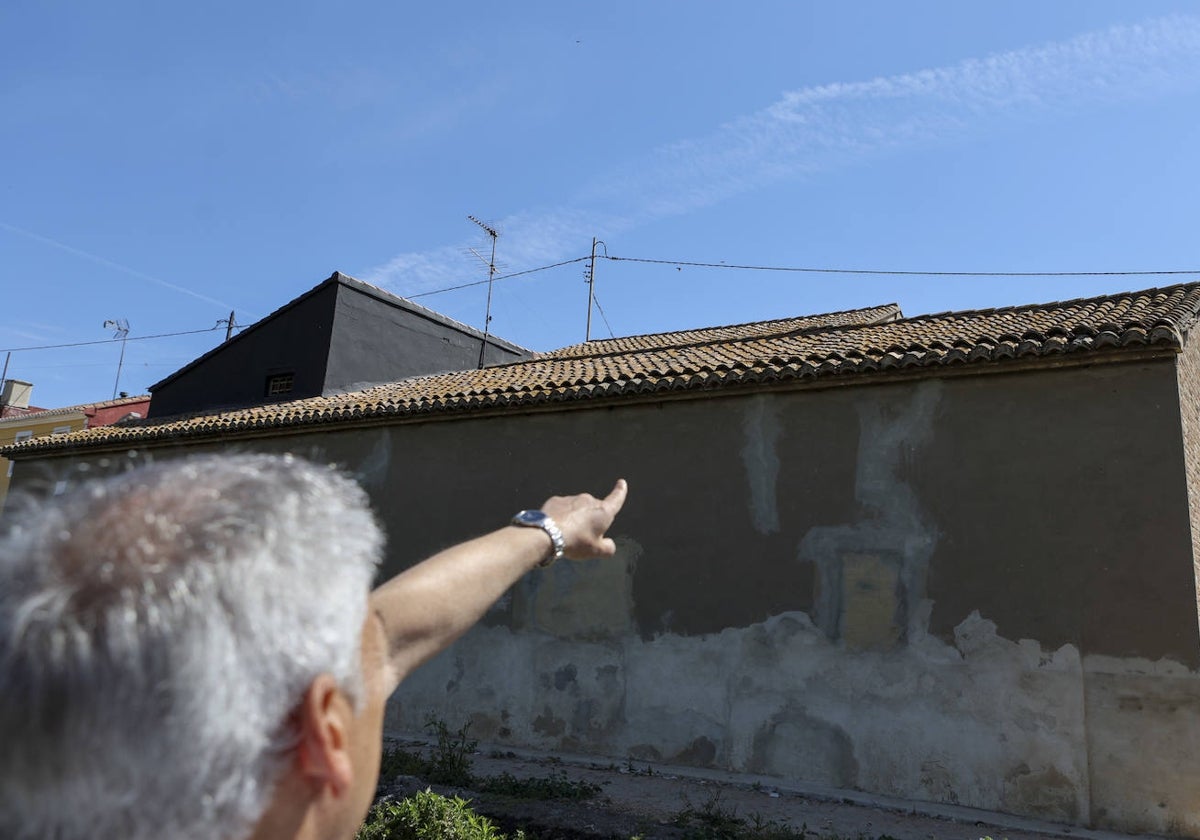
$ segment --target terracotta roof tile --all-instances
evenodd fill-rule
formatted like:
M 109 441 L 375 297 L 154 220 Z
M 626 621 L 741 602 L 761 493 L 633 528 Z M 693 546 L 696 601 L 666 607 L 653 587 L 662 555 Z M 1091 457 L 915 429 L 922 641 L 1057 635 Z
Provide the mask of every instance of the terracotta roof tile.
M 51 409 L 39 409 L 35 412 L 19 415 L 13 415 L 0 419 L 0 422 L 14 421 L 19 419 L 32 418 L 36 421 L 55 416 L 133 404 L 149 401 L 150 395 L 139 395 L 89 403 L 85 403 Z
M 786 334 L 802 330 L 852 326 L 880 323 L 901 317 L 900 307 L 894 303 L 881 306 L 838 312 L 740 324 L 590 341 L 535 355 L 534 358 L 579 358 L 657 348 L 668 348 L 688 345 Z
M 997 309 L 942 313 L 903 319 L 894 305 L 851 312 L 592 342 L 493 367 L 417 377 L 342 395 L 316 397 L 213 414 L 139 421 L 28 441 L 4 451 L 11 454 L 222 436 L 235 433 L 371 419 L 406 418 L 528 406 L 547 406 L 685 390 L 711 390 L 745 385 L 880 372 L 924 370 L 932 374 L 944 367 L 1143 347 L 1178 349 L 1200 313 L 1200 283 L 1088 299 Z

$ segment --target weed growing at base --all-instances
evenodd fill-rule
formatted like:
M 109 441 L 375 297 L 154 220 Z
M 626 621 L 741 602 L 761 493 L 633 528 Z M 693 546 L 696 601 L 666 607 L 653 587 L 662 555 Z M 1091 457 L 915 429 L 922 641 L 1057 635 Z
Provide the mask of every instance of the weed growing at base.
M 806 828 L 795 829 L 785 824 L 766 819 L 756 813 L 747 818 L 738 817 L 736 808 L 722 806 L 719 790 L 696 809 L 689 801 L 674 819 L 674 825 L 683 829 L 683 840 L 803 840 L 809 833 Z
M 436 736 L 436 744 L 430 749 L 428 758 L 417 752 L 400 749 L 385 750 L 381 760 L 380 779 L 382 783 L 390 782 L 400 775 L 415 776 L 433 784 L 464 788 L 522 799 L 553 800 L 585 800 L 599 793 L 600 787 L 587 781 L 570 779 L 565 772 L 552 773 L 549 777 L 533 777 L 519 778 L 505 772 L 497 776 L 474 776 L 471 758 L 478 746 L 478 741 L 468 737 L 469 722 L 454 731 L 442 720 L 435 717 L 426 722 L 426 729 Z
M 517 778 L 504 771 L 498 776 L 486 777 L 479 779 L 475 788 L 481 792 L 503 795 L 521 799 L 556 800 L 582 800 L 591 798 L 601 791 L 599 786 L 583 780 L 571 780 L 565 772 L 554 773 L 547 777 Z
M 557 800 L 586 800 L 598 794 L 602 788 L 590 782 L 570 779 L 562 770 L 545 777 L 518 778 L 506 772 L 496 776 L 474 776 L 471 759 L 479 744 L 468 736 L 469 723 L 453 731 L 441 719 L 431 718 L 425 726 L 437 739 L 427 754 L 399 749 L 386 750 L 381 764 L 380 783 L 392 782 L 399 775 L 415 776 L 434 784 L 448 785 L 516 799 Z M 529 826 L 506 835 L 495 821 L 472 810 L 468 799 L 437 794 L 428 789 L 401 800 L 384 799 L 373 806 L 355 840 L 538 840 L 542 837 L 596 836 L 585 832 L 570 832 L 566 836 L 558 829 Z M 734 807 L 723 805 L 719 790 L 697 807 L 688 801 L 672 822 L 681 840 L 873 840 L 865 833 L 853 838 L 811 831 L 805 825 L 798 829 L 756 814 L 741 818 Z M 634 776 L 654 776 L 651 766 L 636 767 L 630 757 L 624 771 Z M 874 840 L 895 840 L 884 834 Z M 627 840 L 643 840 L 642 836 L 634 835 Z
M 456 731 L 451 731 L 445 721 L 432 716 L 425 724 L 425 728 L 436 735 L 437 743 L 431 754 L 426 778 L 433 783 L 464 787 L 470 786 L 474 780 L 472 773 L 472 757 L 478 746 L 478 741 L 467 737 L 470 721 L 466 722 Z
M 426 789 L 402 800 L 381 802 L 372 808 L 365 822 L 356 835 L 356 840 L 510 840 L 487 818 L 474 812 L 467 801 L 459 797 L 445 797 Z M 511 840 L 526 840 L 524 832 L 518 831 Z
M 475 780 L 472 771 L 472 757 L 478 745 L 477 741 L 468 737 L 469 721 L 457 730 L 451 730 L 443 720 L 433 717 L 425 723 L 425 728 L 436 736 L 436 744 L 431 748 L 427 757 L 418 752 L 400 749 L 385 749 L 382 756 L 380 770 L 380 782 L 389 782 L 401 775 L 415 776 L 435 784 L 469 788 Z

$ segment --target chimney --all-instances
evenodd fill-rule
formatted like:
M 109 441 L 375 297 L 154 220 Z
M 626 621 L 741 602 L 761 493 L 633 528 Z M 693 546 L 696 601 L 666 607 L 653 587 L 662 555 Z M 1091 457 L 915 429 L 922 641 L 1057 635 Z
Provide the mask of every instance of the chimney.
M 0 394 L 0 408 L 28 409 L 33 385 L 27 382 L 13 379 L 4 381 L 2 394 Z

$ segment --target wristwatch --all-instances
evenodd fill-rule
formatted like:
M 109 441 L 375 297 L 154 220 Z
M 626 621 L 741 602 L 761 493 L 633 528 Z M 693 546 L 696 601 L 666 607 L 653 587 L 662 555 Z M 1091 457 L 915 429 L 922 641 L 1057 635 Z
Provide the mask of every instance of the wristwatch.
M 527 527 L 536 527 L 542 529 L 550 538 L 552 542 L 552 550 L 543 560 L 538 563 L 538 567 L 547 567 L 562 557 L 565 549 L 565 541 L 561 530 L 552 518 L 540 510 L 521 510 L 511 520 L 512 525 Z

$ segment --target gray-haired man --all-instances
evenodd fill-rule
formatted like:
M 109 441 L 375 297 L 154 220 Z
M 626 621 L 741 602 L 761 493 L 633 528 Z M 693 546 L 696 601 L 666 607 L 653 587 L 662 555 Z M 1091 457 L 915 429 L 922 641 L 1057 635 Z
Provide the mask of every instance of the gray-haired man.
M 571 558 L 612 555 L 616 547 L 604 534 L 626 498 L 623 480 L 603 500 L 584 495 L 548 499 L 539 514 L 446 550 L 369 592 L 384 540 L 360 488 L 340 474 L 287 456 L 208 456 L 152 465 L 13 512 L 0 549 L 0 832 L 4 838 L 212 838 L 351 838 L 371 801 L 378 772 L 384 703 L 404 677 L 467 630 L 521 575 L 560 553 Z

